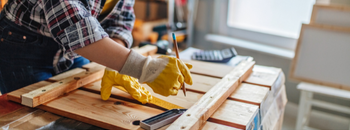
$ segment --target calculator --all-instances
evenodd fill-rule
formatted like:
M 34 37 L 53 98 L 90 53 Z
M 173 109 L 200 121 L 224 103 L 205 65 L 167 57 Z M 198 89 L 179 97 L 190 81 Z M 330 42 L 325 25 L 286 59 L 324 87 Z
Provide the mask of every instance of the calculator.
M 218 50 L 203 50 L 196 52 L 195 51 L 191 57 L 194 60 L 198 60 L 202 61 L 213 62 L 226 63 L 231 60 L 231 58 L 235 57 L 237 54 L 236 50 L 233 48 L 226 48 L 228 49 Z

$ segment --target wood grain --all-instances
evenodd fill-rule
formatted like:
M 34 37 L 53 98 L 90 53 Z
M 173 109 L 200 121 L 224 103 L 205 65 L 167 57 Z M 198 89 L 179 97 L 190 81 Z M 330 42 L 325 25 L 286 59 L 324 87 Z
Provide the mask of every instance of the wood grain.
M 42 110 L 32 108 L 24 107 L 7 115 L 0 117 L 0 127 L 7 129 L 15 130 L 26 129 L 36 129 L 48 124 L 53 121 L 58 120 L 56 119 L 60 118 L 59 116 L 46 112 Z
M 255 84 L 256 85 L 269 87 L 271 90 L 271 86 L 273 86 L 276 81 L 278 77 L 282 72 L 283 71 L 279 68 L 270 67 L 258 65 L 255 65 L 252 73 L 248 78 L 243 81 L 245 83 Z
M 224 125 L 218 124 L 219 123 L 215 123 L 208 121 L 204 124 L 204 125 L 202 129 L 203 130 L 244 130 L 242 129 L 236 128 Z M 166 130 L 171 124 L 164 126 L 156 130 Z M 144 129 L 139 129 L 142 130 Z
M 24 105 L 31 107 L 35 107 L 39 105 L 52 100 L 60 96 L 78 88 L 82 86 L 93 82 L 98 80 L 102 78 L 104 72 L 104 69 L 89 71 L 86 72 L 84 71 L 69 77 L 68 78 L 64 78 L 64 77 L 59 75 L 62 80 L 56 82 L 40 88 L 21 95 L 22 100 L 21 103 Z M 66 75 L 65 72 L 63 75 L 67 76 Z
M 234 67 L 222 64 L 213 63 L 200 61 L 190 60 L 183 60 L 184 62 L 189 63 L 193 65 L 193 68 L 189 71 L 191 71 L 191 73 L 208 76 L 218 78 L 222 78 L 227 74 L 234 69 Z
M 76 75 L 80 73 L 84 73 L 87 71 L 84 69 L 80 68 L 76 68 L 71 70 L 70 70 L 63 73 L 49 78 L 48 80 L 51 81 L 55 82 L 66 79 L 66 78 Z
M 139 127 L 132 124 L 133 121 L 142 120 L 154 116 L 163 112 L 162 110 L 152 108 L 145 106 L 116 99 L 112 98 L 106 101 L 101 100 L 100 95 L 88 92 L 81 90 L 76 90 L 69 93 L 69 95 L 63 96 L 45 104 L 38 106 L 38 108 L 60 115 L 80 121 L 97 126 L 108 129 L 136 129 Z
M 251 124 L 254 118 L 257 114 L 259 109 L 258 106 L 250 104 L 239 102 L 238 101 L 226 100 L 219 108 L 208 120 L 209 121 L 234 127 L 236 128 L 245 129 Z
M 22 108 L 12 111 L 12 112 L 5 115 L 0 116 L 0 128 L 2 127 L 6 127 L 7 124 L 8 126 L 11 122 L 15 122 L 15 121 L 20 119 L 21 118 L 22 118 L 27 115 L 32 113 L 37 110 L 37 109 L 26 107 L 22 107 Z
M 18 89 L 7 94 L 7 99 L 15 102 L 20 103 L 22 102 L 21 97 L 21 95 L 25 94 L 31 91 L 41 88 L 50 84 L 52 84 L 51 82 L 45 81 L 42 81 L 35 83 L 22 88 Z
M 0 96 L 0 116 L 5 115 L 14 111 L 23 107 L 23 106 L 17 103 L 11 102 L 7 100 L 7 94 L 3 94 L 5 95 Z
M 13 130 L 22 130 L 26 129 L 31 130 L 38 129 L 53 122 L 57 120 L 61 117 L 51 113 L 42 111 L 43 113 L 39 115 L 35 116 L 29 120 L 26 121 L 10 129 Z M 39 110 L 41 111 L 43 110 Z M 19 121 L 21 121 L 20 119 Z
M 254 67 L 255 62 L 243 61 L 223 78 L 222 80 L 213 87 L 205 94 L 203 96 L 199 101 L 190 108 L 181 116 L 168 128 L 169 130 L 188 129 L 201 129 L 206 121 L 218 108 L 226 99 L 238 86 L 252 71 L 253 65 Z
M 203 129 L 201 130 L 243 130 L 241 129 L 232 127 L 224 125 L 222 125 L 220 124 L 207 121 L 203 127 Z
M 182 92 L 181 94 L 180 91 L 177 96 L 171 96 L 165 97 L 161 95 L 154 93 L 152 89 L 148 86 L 146 84 L 142 84 L 142 86 L 149 90 L 153 97 L 157 98 L 176 105 L 184 108 L 188 108 L 190 107 L 199 100 L 202 96 L 202 94 L 192 92 L 188 92 L 188 95 L 185 97 Z M 133 102 L 137 102 L 137 100 L 133 99 L 129 93 L 123 91 L 113 87 L 111 93 L 111 97 Z M 98 81 L 85 86 L 84 85 L 84 90 L 92 91 L 96 93 L 100 93 L 101 83 L 101 81 Z
M 186 109 L 190 108 L 190 107 L 198 101 L 203 95 L 198 93 L 188 91 L 186 96 L 185 97 L 183 93 L 179 91 L 177 95 L 175 96 L 171 96 L 165 97 L 161 95 L 154 93 L 150 86 L 145 85 L 147 84 L 142 84 L 142 86 L 149 90 L 153 97 L 159 98 L 160 99 L 174 104 L 182 107 Z
M 204 94 L 208 91 L 216 84 L 219 82 L 220 82 L 221 79 L 217 78 L 210 77 L 196 74 L 191 74 L 193 82 L 193 83 L 194 84 L 190 85 L 185 84 L 187 85 L 186 89 L 189 91 L 192 91 L 198 93 Z
M 228 99 L 230 99 L 238 101 L 247 103 L 252 104 L 259 106 L 261 106 L 262 102 L 267 98 L 269 92 L 269 88 L 260 86 L 243 83 L 236 89 L 236 91 L 229 96 Z

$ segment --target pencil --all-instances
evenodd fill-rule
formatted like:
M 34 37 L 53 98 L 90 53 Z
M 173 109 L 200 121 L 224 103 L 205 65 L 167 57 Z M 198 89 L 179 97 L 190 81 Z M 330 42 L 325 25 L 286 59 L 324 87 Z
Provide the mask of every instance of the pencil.
M 177 59 L 181 59 L 179 57 L 178 47 L 176 39 L 175 33 L 172 33 L 173 41 L 175 48 L 176 55 Z M 186 92 L 185 83 L 182 84 L 182 89 L 185 96 L 186 96 Z

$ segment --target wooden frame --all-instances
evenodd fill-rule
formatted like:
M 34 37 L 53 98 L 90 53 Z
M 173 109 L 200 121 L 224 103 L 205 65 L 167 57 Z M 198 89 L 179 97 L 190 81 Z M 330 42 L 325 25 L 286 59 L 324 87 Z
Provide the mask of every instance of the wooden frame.
M 312 16 L 311 17 L 310 24 L 322 24 L 336 26 L 350 27 L 350 8 L 349 6 L 331 5 L 321 5 L 317 4 L 313 6 Z
M 315 43 L 303 43 L 304 39 L 306 39 L 310 42 L 310 40 L 313 40 L 312 38 L 310 39 L 310 37 L 306 37 L 305 35 L 318 35 L 321 33 L 315 33 L 305 34 L 306 30 L 315 29 L 322 33 L 323 32 L 329 31 L 333 33 L 337 33 L 338 37 L 340 33 L 344 34 L 348 34 L 350 37 L 350 28 L 342 28 L 333 26 L 321 25 L 315 25 L 317 24 L 309 25 L 303 24 L 298 42 L 294 59 L 293 59 L 289 75 L 289 78 L 294 80 L 301 81 L 323 85 L 329 86 L 341 89 L 345 89 L 350 90 L 350 83 L 342 84 L 337 82 L 331 81 L 326 81 L 323 79 L 316 79 L 313 77 L 305 77 L 298 75 L 296 75 L 296 71 L 301 71 L 297 68 L 301 57 L 302 55 L 305 60 L 305 56 L 310 56 L 310 52 L 309 55 L 304 55 L 306 54 L 301 55 L 300 53 L 307 53 L 307 51 L 305 51 L 305 48 L 301 49 L 301 46 L 304 46 L 304 44 L 313 44 Z M 333 65 L 332 68 L 325 69 L 321 70 L 323 71 L 331 69 L 339 69 L 334 67 L 337 67 Z M 317 37 L 313 39 L 320 39 L 326 37 L 324 36 L 315 36 Z M 344 73 L 345 72 L 350 69 L 348 67 L 344 69 Z M 315 65 L 315 67 L 319 67 L 324 64 L 317 64 L 319 65 Z M 313 54 L 317 53 L 314 48 L 312 51 Z M 344 77 L 338 77 L 338 78 L 348 80 Z M 339 62 L 333 62 L 333 64 L 337 64 L 339 65 Z M 324 75 L 331 75 L 331 73 L 326 73 L 328 74 L 321 74 Z M 331 36 L 326 36 L 327 39 L 330 39 Z M 328 43 L 332 45 L 336 44 L 337 43 L 331 43 Z M 332 78 L 338 75 L 332 75 L 331 79 Z M 321 56 L 322 58 L 327 60 L 327 58 L 322 57 L 322 54 Z M 318 47 L 317 50 L 321 49 L 322 48 Z M 332 54 L 328 52 L 324 53 L 330 54 Z M 314 63 L 310 62 L 308 63 L 312 64 Z M 335 52 L 335 50 L 332 51 Z M 329 49 L 331 48 L 326 48 Z M 302 51 L 304 52 L 299 52 Z M 319 76 L 321 75 L 316 75 Z

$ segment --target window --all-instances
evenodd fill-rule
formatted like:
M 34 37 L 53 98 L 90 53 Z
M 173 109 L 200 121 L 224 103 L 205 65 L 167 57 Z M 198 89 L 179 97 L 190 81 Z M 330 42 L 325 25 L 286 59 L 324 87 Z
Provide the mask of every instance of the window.
M 294 51 L 297 41 L 302 23 L 309 23 L 313 6 L 316 0 L 216 0 L 214 4 L 213 33 L 220 35 L 249 41 L 264 45 L 266 45 Z
M 298 39 L 300 30 L 302 23 L 309 23 L 311 15 L 313 5 L 315 2 L 315 0 L 229 0 L 228 9 L 227 23 L 229 27 L 233 27 L 253 31 L 286 37 Z

